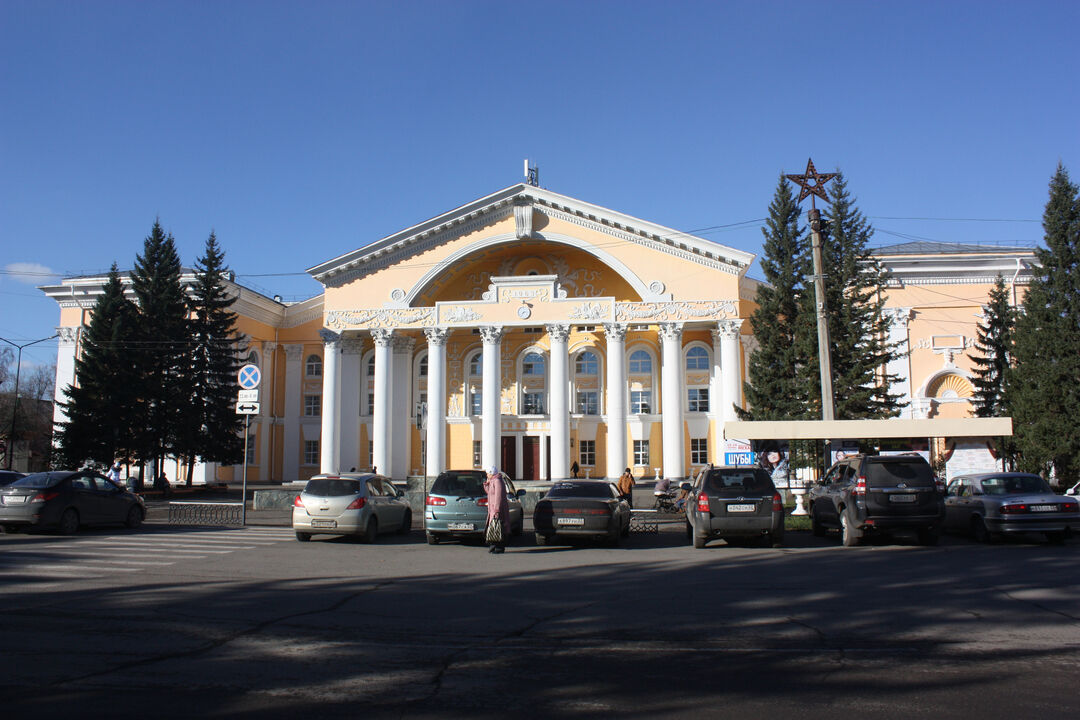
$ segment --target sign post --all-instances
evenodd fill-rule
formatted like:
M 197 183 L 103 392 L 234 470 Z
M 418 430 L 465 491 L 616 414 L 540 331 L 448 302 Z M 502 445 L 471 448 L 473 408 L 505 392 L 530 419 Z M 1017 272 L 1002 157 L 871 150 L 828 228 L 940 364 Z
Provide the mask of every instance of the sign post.
M 261 373 L 258 367 L 252 364 L 246 364 L 238 371 L 238 384 L 241 388 L 238 392 L 236 412 L 244 415 L 244 448 L 242 478 L 242 526 L 246 526 L 247 466 L 249 435 L 249 424 L 250 416 L 259 413 L 260 407 L 258 400 L 258 387 L 261 381 Z

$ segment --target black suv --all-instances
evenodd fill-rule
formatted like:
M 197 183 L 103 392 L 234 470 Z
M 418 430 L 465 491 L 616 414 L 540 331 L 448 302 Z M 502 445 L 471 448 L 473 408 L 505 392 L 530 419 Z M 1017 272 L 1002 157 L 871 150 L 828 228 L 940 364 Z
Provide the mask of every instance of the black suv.
M 715 538 L 725 539 L 730 545 L 736 539 L 756 538 L 776 548 L 783 544 L 785 523 L 784 511 L 781 499 L 768 472 L 759 468 L 742 466 L 738 467 L 711 467 L 701 472 L 690 490 L 686 503 L 687 537 L 696 548 L 703 548 L 708 541 Z
M 829 528 L 840 528 L 843 546 L 857 545 L 866 533 L 907 529 L 917 531 L 919 543 L 932 546 L 938 542 L 944 515 L 944 494 L 928 462 L 918 454 L 892 455 L 860 455 L 844 458 L 832 466 L 820 482 L 813 484 L 808 492 L 813 533 L 821 538 Z

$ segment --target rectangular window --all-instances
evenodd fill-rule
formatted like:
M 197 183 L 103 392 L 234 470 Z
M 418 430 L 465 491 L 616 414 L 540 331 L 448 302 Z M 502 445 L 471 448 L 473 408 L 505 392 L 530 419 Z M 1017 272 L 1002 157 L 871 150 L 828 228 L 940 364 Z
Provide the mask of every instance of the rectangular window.
M 688 412 L 709 412 L 709 392 L 708 388 L 688 388 Z
M 703 438 L 692 438 L 690 441 L 691 457 L 691 465 L 708 465 L 708 460 L 707 439 Z
M 649 447 L 649 440 L 633 440 L 634 464 L 638 466 L 650 466 Z
M 470 393 L 471 411 L 471 415 L 476 416 L 482 415 L 482 393 L 473 391 L 475 392 Z
M 482 441 L 473 441 L 473 467 L 481 467 L 482 458 Z
M 304 415 L 310 417 L 321 415 L 321 395 L 306 395 L 304 398 Z
M 599 396 L 598 391 L 591 390 L 589 391 L 577 391 L 576 412 L 585 415 L 599 415 Z
M 367 395 L 367 416 L 373 416 L 374 412 L 374 388 L 369 388 Z
M 527 414 L 531 415 L 544 414 L 544 393 L 538 392 L 525 392 L 523 398 L 522 414 Z
M 374 463 L 373 441 L 368 441 L 368 461 L 369 459 L 368 465 L 373 467 Z
M 595 440 L 579 440 L 579 460 L 581 466 L 595 466 Z
M 304 465 L 319 465 L 320 461 L 319 440 L 304 440 Z
M 630 396 L 630 414 L 647 414 L 651 413 L 651 391 L 631 391 Z

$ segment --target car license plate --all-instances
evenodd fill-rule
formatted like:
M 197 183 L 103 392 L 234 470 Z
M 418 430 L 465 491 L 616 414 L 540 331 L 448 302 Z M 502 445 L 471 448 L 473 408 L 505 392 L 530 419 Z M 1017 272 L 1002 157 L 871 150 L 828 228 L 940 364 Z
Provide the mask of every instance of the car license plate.
M 917 501 L 917 496 L 913 494 L 894 494 L 889 496 L 890 502 L 899 503 L 913 503 Z
M 471 531 L 476 529 L 475 525 L 474 523 L 456 522 L 451 522 L 447 524 L 448 530 L 464 530 Z
M 26 498 L 25 496 L 4 496 L 3 499 L 3 504 L 10 505 L 21 504 L 25 502 Z
M 556 521 L 558 525 L 584 525 L 584 518 L 559 517 Z
M 1057 506 L 1051 504 L 1049 505 L 1033 505 L 1029 506 L 1030 512 L 1053 512 L 1057 510 Z
M 727 512 L 754 512 L 756 509 L 756 504 L 727 504 Z
M 314 528 L 336 528 L 338 523 L 334 520 L 316 519 L 311 520 L 311 526 Z

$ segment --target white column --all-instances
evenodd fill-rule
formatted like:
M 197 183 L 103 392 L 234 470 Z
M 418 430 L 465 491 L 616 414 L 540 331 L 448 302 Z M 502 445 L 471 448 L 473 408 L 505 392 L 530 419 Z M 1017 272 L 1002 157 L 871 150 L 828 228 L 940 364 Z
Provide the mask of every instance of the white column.
M 606 374 L 607 380 L 607 405 L 606 409 L 607 439 L 606 458 L 607 478 L 613 480 L 620 476 L 624 468 L 628 465 L 626 438 L 626 407 L 625 338 L 628 326 L 618 323 L 603 324 L 607 342 Z
M 709 415 L 712 431 L 708 450 L 710 462 L 717 465 L 722 464 L 725 450 L 723 434 L 723 417 L 722 413 L 723 385 L 721 366 L 721 358 L 722 352 L 721 343 L 722 335 L 718 329 L 711 329 L 712 343 L 712 362 L 709 392 L 710 398 Z
M 552 481 L 570 478 L 569 438 L 570 420 L 568 393 L 569 360 L 568 349 L 569 325 L 554 324 L 545 326 L 550 338 L 549 408 L 551 441 L 551 465 L 550 474 Z M 541 449 L 541 465 L 546 454 Z
M 319 331 L 324 343 L 323 366 L 323 380 L 321 414 L 320 473 L 340 473 L 340 436 L 339 397 L 341 385 L 341 368 L 340 355 L 341 335 L 325 328 Z
M 372 463 L 376 470 L 386 473 L 390 470 L 390 444 L 389 440 L 391 400 L 392 367 L 391 362 L 391 351 L 392 329 L 371 329 L 371 334 L 375 344 L 375 370 L 372 430 L 373 456 Z
M 58 344 L 54 393 L 54 430 L 58 424 L 68 420 L 66 413 L 60 404 L 68 401 L 66 393 L 67 387 L 75 384 L 75 363 L 77 347 L 81 332 L 81 327 L 57 327 Z M 58 439 L 58 434 L 53 436 Z
M 487 326 L 479 328 L 483 342 L 482 370 L 483 374 L 482 403 L 482 467 L 486 468 L 500 463 L 501 449 L 501 341 L 504 332 L 502 326 Z
M 446 412 L 447 408 L 446 387 L 446 344 L 451 331 L 447 328 L 426 328 L 424 332 L 428 342 L 428 364 L 426 450 L 426 476 L 433 478 L 446 469 Z
M 361 385 L 362 376 L 361 369 L 362 340 L 358 336 L 350 335 L 341 341 L 340 425 L 340 470 L 346 471 L 359 466 L 359 425 Z
M 286 359 L 284 417 L 282 482 L 290 482 L 300 480 L 300 436 L 302 381 L 302 366 L 303 344 L 288 344 L 284 346 Z
M 274 430 L 274 409 L 273 396 L 275 383 L 274 378 L 275 354 L 278 344 L 274 342 L 264 341 L 261 346 L 260 358 L 261 362 L 260 368 L 262 380 L 259 390 L 259 397 L 261 405 L 261 413 L 257 428 L 258 448 L 259 478 L 261 482 L 269 482 L 272 478 L 272 465 L 273 459 L 270 452 Z
M 392 340 L 393 356 L 393 375 L 395 379 L 392 389 L 390 428 L 391 457 L 388 470 L 382 472 L 392 478 L 403 480 L 408 476 L 411 470 L 411 455 L 410 451 L 414 419 L 412 398 L 413 386 L 413 349 L 416 343 L 413 338 L 398 335 Z
M 683 384 L 682 335 L 683 327 L 681 323 L 661 323 L 659 327 L 662 341 L 661 381 L 662 385 L 662 428 L 664 476 L 673 480 L 685 478 L 683 413 L 684 399 Z
M 896 377 L 888 390 L 892 393 L 899 394 L 901 401 L 907 404 L 900 414 L 905 417 L 914 417 L 915 410 L 911 402 L 911 376 L 908 328 L 912 310 L 911 307 L 885 308 L 884 314 L 890 321 L 888 339 L 889 343 L 901 348 L 899 356 L 888 362 L 886 366 L 886 374 Z
M 739 338 L 742 318 L 718 321 L 718 327 L 721 337 L 721 347 L 720 360 L 723 389 L 720 417 L 723 422 L 736 420 L 737 416 L 734 407 L 742 407 L 742 373 L 740 361 L 740 345 Z

